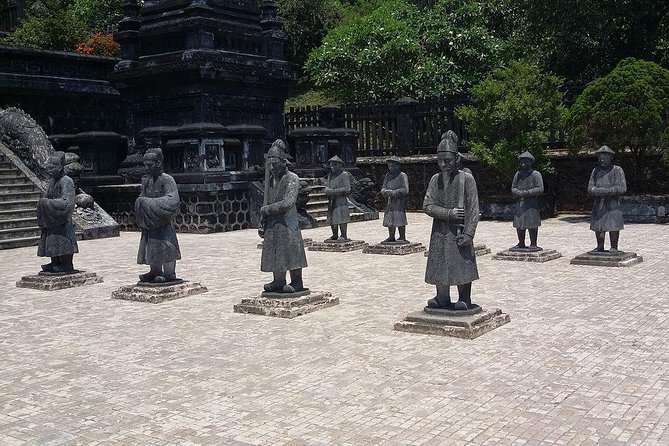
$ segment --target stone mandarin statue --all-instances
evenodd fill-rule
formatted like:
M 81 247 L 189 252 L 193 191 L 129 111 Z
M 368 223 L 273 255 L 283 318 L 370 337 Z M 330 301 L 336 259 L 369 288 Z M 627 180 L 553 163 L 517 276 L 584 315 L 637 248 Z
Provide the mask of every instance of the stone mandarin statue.
M 423 205 L 424 211 L 434 219 L 432 228 L 425 279 L 426 283 L 436 285 L 437 295 L 427 302 L 428 307 L 461 310 L 472 308 L 471 295 L 471 282 L 479 278 L 474 250 L 473 241 L 479 218 L 478 194 L 474 177 L 469 173 L 458 169 L 459 157 L 457 136 L 450 130 L 438 146 L 437 159 L 441 172 L 431 177 Z M 450 285 L 458 286 L 459 300 L 453 305 L 450 298 Z
M 51 262 L 42 266 L 43 272 L 60 273 L 73 272 L 73 254 L 78 253 L 78 249 L 72 217 L 75 206 L 75 186 L 73 180 L 64 173 L 65 157 L 64 152 L 56 152 L 47 159 L 46 170 L 50 177 L 46 197 L 39 199 L 37 206 L 37 215 L 38 225 L 42 230 L 38 248 L 38 257 L 51 257 Z
M 619 166 L 612 164 L 614 151 L 606 146 L 602 146 L 597 152 L 599 166 L 593 169 L 588 186 L 588 194 L 594 197 L 590 229 L 596 233 L 597 246 L 592 252 L 604 252 L 605 233 L 609 232 L 611 248 L 608 252 L 612 254 L 619 253 L 618 245 L 620 230 L 624 228 L 622 212 L 619 197 L 627 191 L 626 181 L 623 169 Z
M 331 172 L 328 176 L 324 191 L 325 195 L 329 197 L 329 205 L 327 215 L 326 223 L 330 225 L 332 230 L 332 235 L 331 240 L 347 241 L 347 224 L 351 221 L 350 216 L 347 197 L 351 192 L 351 187 L 350 174 L 343 170 L 343 162 L 338 156 L 334 156 L 329 161 Z M 337 236 L 340 232 L 341 236 Z
M 533 169 L 532 166 L 535 159 L 532 154 L 527 151 L 519 155 L 520 169 L 515 175 L 513 181 L 511 190 L 512 194 L 517 200 L 515 213 L 513 223 L 513 227 L 517 229 L 518 244 L 510 250 L 519 250 L 538 251 L 542 249 L 537 246 L 538 228 L 541 224 L 540 211 L 538 197 L 543 194 L 544 190 L 543 181 L 541 173 Z M 530 245 L 528 248 L 525 243 L 525 231 L 529 229 L 530 241 Z
M 262 249 L 261 272 L 273 272 L 273 281 L 264 285 L 264 290 L 268 292 L 276 292 L 291 293 L 304 290 L 302 275 L 302 268 L 307 267 L 307 263 L 304 246 L 300 228 L 296 203 L 300 186 L 299 177 L 287 168 L 288 161 L 285 151 L 285 143 L 281 140 L 277 140 L 272 145 L 267 155 L 266 166 L 271 174 L 266 185 L 266 204 L 261 207 L 260 212 L 265 221 L 264 240 Z M 286 283 L 286 271 L 290 272 L 290 284 Z
M 141 192 L 135 203 L 134 211 L 136 222 L 141 231 L 141 237 L 137 259 L 137 263 L 150 265 L 150 272 L 139 276 L 141 282 L 158 283 L 163 283 L 177 280 L 175 270 L 176 260 L 182 259 L 175 230 L 172 224 L 173 218 L 178 214 L 180 206 L 180 200 L 175 179 L 163 171 L 163 154 L 160 148 L 148 149 L 143 158 L 143 163 L 147 173 L 142 179 Z
M 383 242 L 396 242 L 395 229 L 398 228 L 399 237 L 396 241 L 403 242 L 407 242 L 406 237 L 406 229 L 407 221 L 405 205 L 405 201 L 409 191 L 409 185 L 408 176 L 400 170 L 401 160 L 398 156 L 394 156 L 388 159 L 388 172 L 385 177 L 381 191 L 381 195 L 387 199 L 384 215 L 383 226 L 388 227 L 389 237 Z

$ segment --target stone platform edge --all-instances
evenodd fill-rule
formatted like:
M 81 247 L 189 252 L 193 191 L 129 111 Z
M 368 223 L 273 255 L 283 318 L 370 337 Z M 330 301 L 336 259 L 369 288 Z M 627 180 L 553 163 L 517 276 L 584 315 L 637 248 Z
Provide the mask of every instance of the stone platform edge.
M 233 306 L 234 313 L 249 314 L 286 318 L 290 319 L 325 308 L 334 306 L 339 304 L 339 298 L 332 296 L 331 292 L 321 291 L 314 291 L 307 294 L 303 294 L 297 297 L 288 297 L 270 298 L 261 296 L 253 298 L 244 298 L 240 303 Z
M 103 282 L 103 278 L 92 272 L 79 271 L 75 273 L 70 274 L 46 276 L 47 275 L 35 275 L 25 276 L 16 282 L 16 286 L 20 288 L 28 288 L 46 291 L 51 291 L 96 284 Z
M 179 284 L 163 286 L 144 286 L 136 284 L 123 286 L 117 290 L 112 292 L 112 299 L 125 300 L 137 302 L 146 302 L 155 304 L 178 299 L 193 295 L 207 292 L 208 288 L 196 282 L 185 281 Z
M 420 334 L 446 336 L 472 340 L 510 322 L 510 316 L 497 308 L 492 309 L 484 309 L 482 313 L 470 316 L 457 316 L 451 317 L 439 316 L 428 314 L 422 311 L 411 313 L 404 319 L 395 323 L 393 329 L 399 331 Z

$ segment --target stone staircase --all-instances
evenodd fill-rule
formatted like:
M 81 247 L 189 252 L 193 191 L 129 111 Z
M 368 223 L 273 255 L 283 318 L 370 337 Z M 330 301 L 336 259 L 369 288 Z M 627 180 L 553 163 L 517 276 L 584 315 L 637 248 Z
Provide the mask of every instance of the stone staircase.
M 37 201 L 43 195 L 38 186 L 8 159 L 4 154 L 0 153 L 0 249 L 6 249 L 37 245 L 41 231 L 37 224 Z
M 307 212 L 316 220 L 317 226 L 322 226 L 326 225 L 327 212 L 329 203 L 328 198 L 323 191 L 325 187 L 323 178 L 300 178 L 301 181 L 306 181 L 309 185 L 310 191 L 309 196 L 310 198 L 306 205 Z M 363 221 L 366 219 L 366 214 L 360 211 L 356 206 L 349 202 L 349 210 L 352 222 Z

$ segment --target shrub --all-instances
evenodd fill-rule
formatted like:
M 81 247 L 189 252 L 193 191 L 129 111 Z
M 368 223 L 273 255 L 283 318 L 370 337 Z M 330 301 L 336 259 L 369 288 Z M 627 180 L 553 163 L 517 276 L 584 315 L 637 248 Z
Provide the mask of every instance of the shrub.
M 111 34 L 96 33 L 96 34 L 80 44 L 76 48 L 76 52 L 82 54 L 107 56 L 114 57 L 118 57 L 121 52 L 121 47 L 113 38 Z
M 569 133 L 569 141 L 573 150 L 577 151 L 583 148 L 593 149 L 604 144 L 608 145 L 617 152 L 622 152 L 628 149 L 633 155 L 635 167 L 635 180 L 634 188 L 638 191 L 643 190 L 644 176 L 644 158 L 650 154 L 662 153 L 669 160 L 669 77 L 669 71 L 652 62 L 629 58 L 623 60 L 607 75 L 588 86 L 577 99 L 570 109 L 567 122 Z
M 537 67 L 522 61 L 511 62 L 508 68 L 497 70 L 471 90 L 472 105 L 457 108 L 456 115 L 466 121 L 469 135 L 468 144 L 472 152 L 486 164 L 495 168 L 510 185 L 518 166 L 518 155 L 528 149 L 535 157 L 537 168 L 545 170 L 548 166 L 545 154 L 545 145 L 555 133 L 562 128 L 566 112 L 559 89 L 562 82 L 558 77 L 543 72 Z

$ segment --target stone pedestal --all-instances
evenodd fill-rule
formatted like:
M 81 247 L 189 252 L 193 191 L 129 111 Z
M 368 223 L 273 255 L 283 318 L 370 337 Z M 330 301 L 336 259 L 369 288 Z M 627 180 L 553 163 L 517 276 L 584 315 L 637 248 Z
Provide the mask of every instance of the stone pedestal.
M 346 252 L 353 251 L 365 248 L 368 244 L 363 241 L 359 240 L 329 240 L 329 239 L 322 242 L 313 242 L 311 246 L 308 247 L 309 251 L 341 252 Z
M 535 262 L 542 263 L 562 257 L 562 254 L 553 249 L 532 249 L 512 248 L 499 252 L 492 257 L 495 260 L 505 260 L 516 261 Z
M 25 276 L 15 283 L 17 287 L 25 288 L 29 288 L 48 291 L 57 290 L 101 283 L 103 279 L 95 273 L 75 270 L 73 273 L 55 273 L 41 272 L 36 275 Z
M 611 253 L 608 251 L 598 252 L 590 251 L 579 255 L 572 259 L 571 259 L 570 264 L 581 265 L 615 267 L 625 267 L 634 265 L 643 261 L 642 257 L 633 252 L 625 252 Z
M 310 238 L 304 238 L 303 241 L 305 248 L 307 248 L 313 244 L 313 240 Z M 257 248 L 260 249 L 264 248 L 263 247 L 264 240 L 257 244 Z
M 242 299 L 242 302 L 233 306 L 233 310 L 237 313 L 251 314 L 287 318 L 292 318 L 339 304 L 339 299 L 332 296 L 330 292 L 305 290 L 300 292 L 290 293 L 277 293 L 263 292 L 259 297 Z
M 474 247 L 475 255 L 478 257 L 491 253 L 491 249 L 489 248 L 484 244 L 475 244 Z M 430 251 L 426 251 L 424 254 L 425 257 L 428 257 Z
M 414 333 L 447 336 L 469 339 L 473 339 L 510 322 L 510 317 L 499 309 L 483 309 L 475 305 L 475 309 L 464 312 L 441 309 L 434 309 L 426 307 L 422 311 L 409 314 L 404 320 L 395 323 L 394 330 Z
M 396 241 L 394 242 L 382 242 L 375 245 L 368 245 L 363 249 L 363 253 L 368 254 L 398 255 L 404 255 L 426 251 L 426 248 L 421 243 L 405 241 L 400 242 Z
M 181 298 L 192 295 L 207 292 L 207 288 L 199 283 L 182 280 L 175 281 L 158 284 L 141 282 L 134 285 L 126 285 L 117 290 L 112 293 L 112 299 L 117 299 L 153 303 L 160 303 Z

